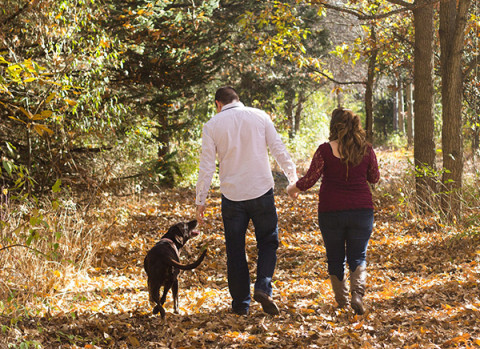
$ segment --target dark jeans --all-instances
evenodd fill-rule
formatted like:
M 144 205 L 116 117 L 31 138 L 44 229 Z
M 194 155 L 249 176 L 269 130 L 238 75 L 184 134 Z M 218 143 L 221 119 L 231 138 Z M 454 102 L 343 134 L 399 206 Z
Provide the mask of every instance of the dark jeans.
M 271 282 L 276 264 L 276 251 L 278 247 L 278 229 L 277 224 L 278 220 L 273 193 L 273 188 L 264 195 L 255 199 L 243 201 L 231 201 L 222 195 L 222 215 L 225 233 L 225 238 L 227 257 L 227 267 L 229 291 L 232 297 L 232 309 L 237 310 L 248 309 L 250 302 L 250 276 L 246 258 L 245 239 L 247 229 L 250 219 L 253 222 L 258 251 L 257 270 L 257 276 L 255 284 L 255 290 L 260 290 L 271 296 L 272 292 Z
M 343 280 L 345 269 L 345 262 L 346 260 L 352 273 L 360 265 L 366 266 L 366 255 L 368 244 L 373 228 L 373 210 L 369 209 L 359 209 L 359 210 L 324 212 L 318 212 L 319 226 L 322 234 L 326 250 L 328 267 L 328 271 L 330 275 L 336 275 L 341 280 Z

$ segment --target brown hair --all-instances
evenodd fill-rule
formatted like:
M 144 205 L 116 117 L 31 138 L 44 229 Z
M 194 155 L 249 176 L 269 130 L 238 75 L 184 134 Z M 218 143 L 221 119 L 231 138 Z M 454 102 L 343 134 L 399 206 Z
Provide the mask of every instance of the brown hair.
M 215 100 L 220 102 L 224 105 L 231 103 L 235 101 L 239 101 L 239 98 L 237 93 L 234 88 L 229 86 L 224 86 L 226 87 L 222 87 L 217 90 L 215 96 Z
M 362 127 L 360 118 L 350 110 L 341 108 L 337 108 L 332 112 L 332 116 L 330 124 L 330 133 L 329 140 L 332 141 L 338 140 L 338 151 L 343 162 L 347 164 L 347 169 L 349 164 L 355 166 L 360 164 L 367 150 L 369 144 L 366 140 L 366 133 Z

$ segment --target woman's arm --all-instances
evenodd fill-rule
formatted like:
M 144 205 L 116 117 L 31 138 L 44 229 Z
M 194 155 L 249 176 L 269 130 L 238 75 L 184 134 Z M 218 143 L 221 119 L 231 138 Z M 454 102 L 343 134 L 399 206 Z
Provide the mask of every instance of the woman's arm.
M 305 191 L 315 185 L 319 179 L 322 175 L 324 170 L 324 159 L 321 153 L 321 147 L 319 147 L 315 153 L 313 157 L 309 168 L 306 174 L 300 179 L 295 183 L 295 186 L 298 191 Z
M 370 151 L 370 160 L 367 171 L 367 178 L 368 182 L 372 183 L 376 183 L 379 181 L 380 175 L 376 155 L 372 147 L 371 146 Z

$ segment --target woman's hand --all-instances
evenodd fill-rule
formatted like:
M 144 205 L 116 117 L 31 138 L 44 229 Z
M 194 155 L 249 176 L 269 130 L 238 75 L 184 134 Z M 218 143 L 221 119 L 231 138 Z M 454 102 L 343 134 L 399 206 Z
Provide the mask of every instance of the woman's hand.
M 298 197 L 298 193 L 301 191 L 297 188 L 295 183 L 294 183 L 287 186 L 287 192 L 289 196 L 293 199 L 296 199 Z

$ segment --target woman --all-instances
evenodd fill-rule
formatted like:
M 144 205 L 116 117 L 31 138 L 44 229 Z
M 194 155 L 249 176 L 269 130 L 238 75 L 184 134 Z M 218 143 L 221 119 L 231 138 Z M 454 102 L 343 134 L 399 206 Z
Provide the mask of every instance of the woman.
M 348 305 L 348 290 L 346 281 L 344 277 L 345 259 L 349 265 L 350 273 L 351 305 L 357 314 L 363 314 L 365 310 L 363 296 L 365 292 L 366 272 L 366 251 L 373 227 L 373 205 L 371 192 L 367 182 L 376 183 L 379 179 L 379 173 L 376 156 L 371 145 L 366 140 L 366 134 L 362 128 L 360 118 L 349 109 L 338 108 L 333 111 L 331 120 L 329 141 L 320 145 L 314 155 L 308 171 L 305 176 L 295 183 L 288 186 L 287 191 L 292 198 L 296 198 L 299 192 L 310 188 L 323 176 L 319 194 L 318 213 L 318 219 L 326 250 L 328 269 L 335 297 L 340 308 Z

